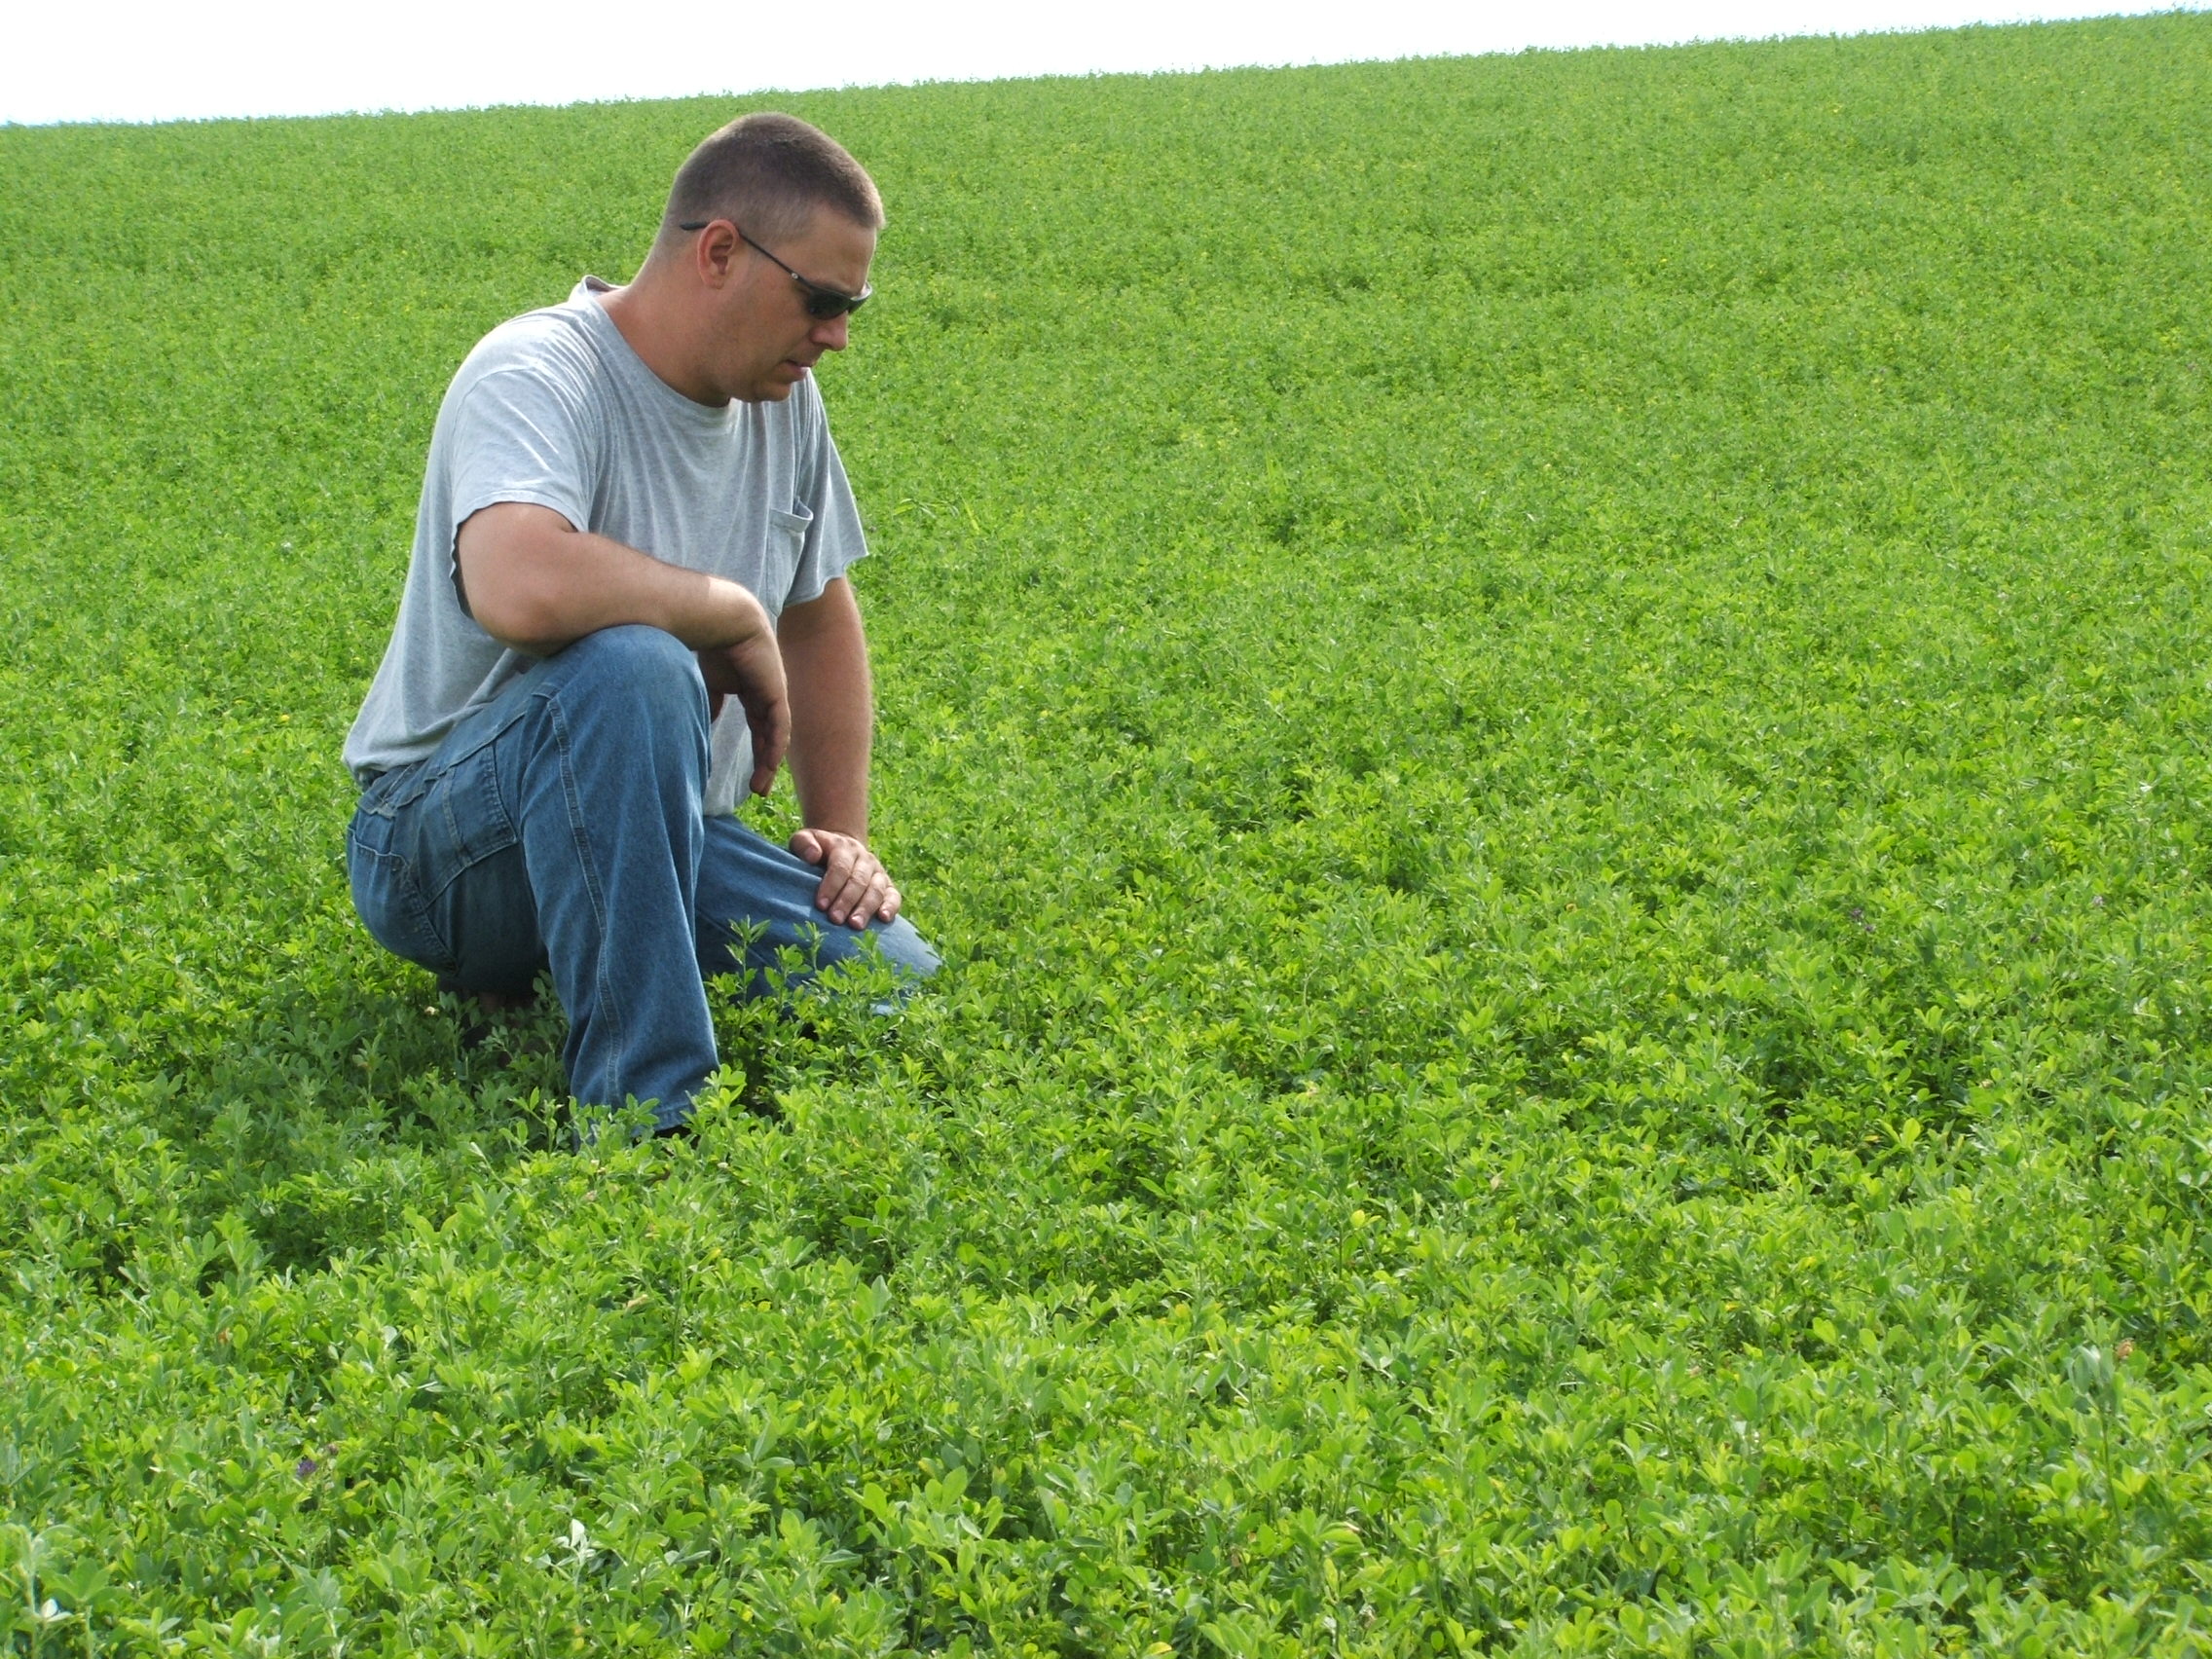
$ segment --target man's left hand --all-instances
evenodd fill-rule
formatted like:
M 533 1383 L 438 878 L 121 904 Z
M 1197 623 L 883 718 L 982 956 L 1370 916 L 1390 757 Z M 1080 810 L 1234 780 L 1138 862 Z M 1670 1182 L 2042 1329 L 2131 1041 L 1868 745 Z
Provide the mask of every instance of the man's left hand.
M 872 921 L 891 922 L 899 912 L 903 899 L 874 854 L 858 838 L 826 830 L 802 828 L 791 837 L 790 850 L 808 864 L 823 866 L 825 873 L 814 902 L 835 923 L 861 929 Z

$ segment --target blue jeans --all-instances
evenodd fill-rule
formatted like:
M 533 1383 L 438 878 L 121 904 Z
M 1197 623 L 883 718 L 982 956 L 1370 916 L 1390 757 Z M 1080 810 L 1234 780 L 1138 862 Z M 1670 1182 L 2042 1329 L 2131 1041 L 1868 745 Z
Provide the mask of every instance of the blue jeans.
M 527 993 L 547 968 L 571 1025 L 564 1056 L 572 1094 L 589 1106 L 653 1101 L 657 1126 L 680 1124 L 718 1059 L 703 977 L 737 971 L 756 993 L 783 946 L 800 945 L 815 969 L 857 954 L 868 938 L 906 977 L 927 977 L 939 960 L 906 920 L 856 929 L 833 925 L 812 904 L 822 872 L 730 818 L 701 814 L 709 765 L 709 699 L 692 651 L 660 629 L 625 625 L 590 635 L 534 666 L 491 702 L 463 718 L 430 757 L 379 775 L 364 788 L 347 841 L 351 888 L 358 914 L 381 944 L 470 992 Z

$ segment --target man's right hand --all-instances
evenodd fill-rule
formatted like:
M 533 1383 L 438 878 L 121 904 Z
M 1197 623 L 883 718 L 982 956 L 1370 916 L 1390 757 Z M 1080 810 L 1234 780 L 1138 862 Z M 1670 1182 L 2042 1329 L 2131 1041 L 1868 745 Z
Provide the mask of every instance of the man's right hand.
M 767 795 L 789 745 L 791 726 L 790 704 L 781 655 L 773 629 L 764 625 L 759 631 L 734 644 L 701 648 L 696 654 L 709 695 L 711 719 L 719 718 L 726 698 L 735 694 L 744 710 L 751 734 L 755 767 L 749 784 L 753 794 Z

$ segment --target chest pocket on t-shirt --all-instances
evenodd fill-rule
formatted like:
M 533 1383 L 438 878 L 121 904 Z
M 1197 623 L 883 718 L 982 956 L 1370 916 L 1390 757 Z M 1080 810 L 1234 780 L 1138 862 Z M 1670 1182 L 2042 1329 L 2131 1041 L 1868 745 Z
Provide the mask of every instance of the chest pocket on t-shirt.
M 803 503 L 794 500 L 791 511 L 769 509 L 765 565 L 769 580 L 762 585 L 769 591 L 789 597 L 796 583 L 806 535 L 812 525 L 814 515 Z

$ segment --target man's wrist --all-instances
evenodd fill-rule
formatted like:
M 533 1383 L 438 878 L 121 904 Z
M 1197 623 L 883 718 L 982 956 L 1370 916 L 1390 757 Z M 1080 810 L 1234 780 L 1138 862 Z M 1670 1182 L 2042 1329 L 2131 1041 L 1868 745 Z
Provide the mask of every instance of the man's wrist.
M 773 624 L 757 598 L 742 585 L 723 577 L 705 575 L 705 587 L 695 586 L 703 572 L 683 571 L 684 584 L 672 588 L 657 624 L 696 651 L 719 651 L 752 642 L 763 635 L 773 638 Z
M 715 648 L 722 648 L 747 643 L 765 634 L 772 636 L 773 626 L 763 606 L 750 590 L 727 578 L 717 577 L 716 634 Z

